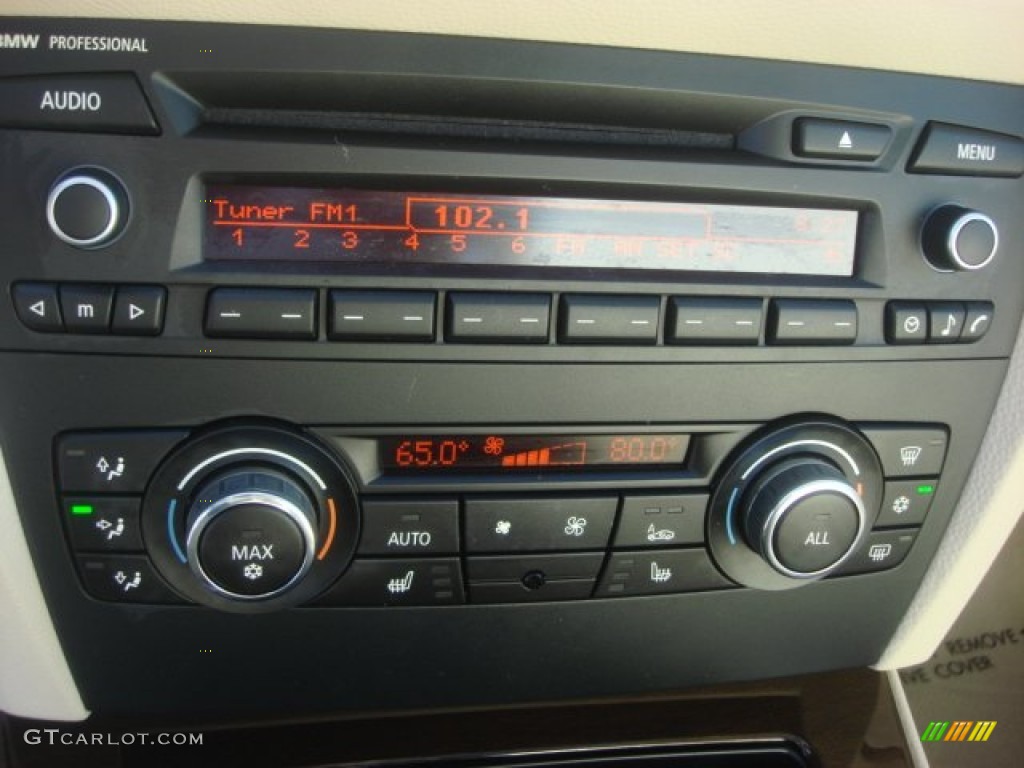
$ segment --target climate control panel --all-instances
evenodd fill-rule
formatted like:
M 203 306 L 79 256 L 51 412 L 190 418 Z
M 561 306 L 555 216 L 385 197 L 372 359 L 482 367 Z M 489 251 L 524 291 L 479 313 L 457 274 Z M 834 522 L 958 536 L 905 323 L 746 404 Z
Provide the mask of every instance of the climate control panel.
M 190 603 L 233 612 L 264 612 L 291 606 L 429 606 L 540 602 L 669 594 L 740 588 L 775 590 L 795 588 L 820 579 L 889 569 L 902 562 L 923 523 L 942 468 L 949 433 L 941 424 L 848 424 L 832 418 L 806 417 L 764 425 L 673 425 L 629 436 L 596 429 L 575 436 L 510 429 L 409 441 L 390 431 L 353 433 L 333 426 L 310 429 L 261 420 L 236 421 L 197 429 L 75 433 L 58 436 L 56 446 L 62 512 L 85 590 L 99 600 L 129 603 Z M 460 451 L 472 457 L 459 465 Z

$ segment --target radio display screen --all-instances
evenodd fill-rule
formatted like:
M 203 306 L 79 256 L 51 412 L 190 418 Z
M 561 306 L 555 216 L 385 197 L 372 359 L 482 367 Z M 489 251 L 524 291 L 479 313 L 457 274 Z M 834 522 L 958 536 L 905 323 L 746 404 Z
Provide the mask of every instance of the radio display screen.
M 207 184 L 204 200 L 204 258 L 213 261 L 337 262 L 351 264 L 429 264 L 716 272 L 833 276 L 853 275 L 858 212 L 842 210 L 571 198 L 438 194 L 397 191 Z
M 524 435 L 494 433 L 483 435 L 412 435 L 381 438 L 378 443 L 378 461 L 382 471 L 486 471 L 501 472 L 512 471 L 575 470 L 597 468 L 642 468 L 680 466 L 685 458 L 690 436 L 685 434 L 584 434 Z

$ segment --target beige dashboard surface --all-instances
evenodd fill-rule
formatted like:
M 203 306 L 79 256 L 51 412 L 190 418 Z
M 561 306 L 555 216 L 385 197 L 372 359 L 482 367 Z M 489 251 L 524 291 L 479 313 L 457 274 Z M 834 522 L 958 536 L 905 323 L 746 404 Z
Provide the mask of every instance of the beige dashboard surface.
M 403 0 L 306 0 L 298 4 L 271 0 L 170 0 L 164 3 L 127 0 L 0 0 L 0 13 L 11 15 L 166 19 L 333 27 L 536 40 L 745 56 L 894 70 L 1024 84 L 1024 4 L 1019 0 L 697 0 Z

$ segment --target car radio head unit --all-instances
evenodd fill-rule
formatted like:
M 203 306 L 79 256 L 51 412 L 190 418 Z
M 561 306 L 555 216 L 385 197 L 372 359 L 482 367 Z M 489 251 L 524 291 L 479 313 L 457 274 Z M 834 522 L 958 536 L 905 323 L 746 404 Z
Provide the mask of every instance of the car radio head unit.
M 39 35 L 39 49 L 0 49 L 0 229 L 6 237 L 0 267 L 0 439 L 29 547 L 64 651 L 87 706 L 96 711 L 293 714 L 474 706 L 619 695 L 876 663 L 904 617 L 943 539 L 999 394 L 1024 309 L 1023 99 L 1009 86 L 787 63 L 516 42 L 264 27 L 12 19 L 4 33 Z M 49 50 L 50 38 L 141 40 L 133 51 Z M 267 701 L 264 679 L 289 680 Z

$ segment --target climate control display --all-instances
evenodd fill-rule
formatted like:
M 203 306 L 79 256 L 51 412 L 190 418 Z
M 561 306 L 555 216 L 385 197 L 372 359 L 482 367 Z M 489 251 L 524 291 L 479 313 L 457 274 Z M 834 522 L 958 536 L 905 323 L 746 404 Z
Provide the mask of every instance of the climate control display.
M 654 434 L 580 434 L 530 435 L 495 433 L 485 434 L 408 435 L 384 438 L 379 441 L 379 460 L 383 471 L 446 471 L 483 470 L 500 472 L 522 470 L 574 470 L 592 468 L 680 466 L 684 460 L 689 442 L 689 435 L 676 433 Z

